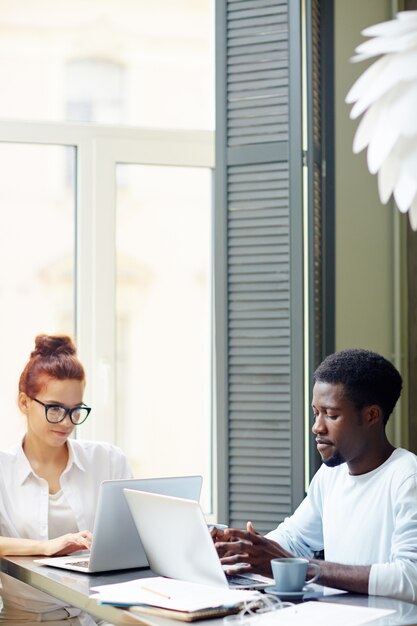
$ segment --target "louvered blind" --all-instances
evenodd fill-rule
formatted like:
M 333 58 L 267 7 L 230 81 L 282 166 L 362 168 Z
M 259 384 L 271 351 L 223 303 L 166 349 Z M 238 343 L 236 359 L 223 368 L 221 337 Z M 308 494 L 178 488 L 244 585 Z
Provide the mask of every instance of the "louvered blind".
M 291 184 L 300 186 L 301 147 L 297 172 L 290 173 L 290 126 L 289 4 L 282 0 L 219 0 L 217 9 L 222 18 L 224 39 L 219 44 L 217 65 L 219 73 L 217 103 L 224 110 L 218 117 L 216 132 L 218 139 L 216 172 L 217 198 L 223 205 L 225 236 L 226 309 L 225 334 L 219 340 L 218 359 L 223 350 L 225 366 L 217 370 L 226 377 L 224 409 L 226 414 L 217 417 L 225 420 L 226 428 L 219 431 L 226 436 L 227 517 L 230 525 L 241 527 L 250 519 L 261 533 L 270 530 L 290 513 L 303 495 L 301 487 L 295 495 L 293 476 L 303 472 L 303 413 L 294 414 L 294 390 L 296 386 L 301 399 L 303 392 L 302 378 L 294 374 L 302 369 L 302 327 L 294 322 L 293 308 L 297 308 L 298 319 L 303 318 L 300 282 L 294 282 L 294 260 L 301 267 L 303 247 L 294 250 L 294 240 L 300 242 L 301 204 L 291 194 Z M 294 367 L 294 344 L 300 345 L 297 367 Z M 297 238 L 293 237 L 293 228 L 297 228 Z
M 287 3 L 268 0 L 229 0 L 227 12 L 227 132 L 228 146 L 240 146 L 268 142 L 288 140 L 288 24 Z
M 289 394 L 290 348 L 288 167 L 287 163 L 262 164 L 228 167 L 228 246 L 229 340 L 228 344 L 230 451 L 230 519 L 232 525 L 241 527 L 250 518 L 260 530 L 271 529 L 291 509 L 290 478 L 290 398 Z

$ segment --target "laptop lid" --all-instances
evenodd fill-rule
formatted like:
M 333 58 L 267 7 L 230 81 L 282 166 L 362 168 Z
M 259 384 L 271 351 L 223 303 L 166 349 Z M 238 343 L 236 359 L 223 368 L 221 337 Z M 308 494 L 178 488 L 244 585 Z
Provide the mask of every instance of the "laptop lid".
M 186 499 L 198 501 L 200 496 L 202 481 L 202 476 L 184 476 L 177 477 L 142 479 L 127 479 L 104 481 L 101 485 L 93 533 L 93 543 L 91 549 L 89 571 L 107 571 L 111 570 L 144 567 L 148 567 L 148 562 L 123 492 L 124 488 L 180 497 Z
M 199 500 L 203 480 L 201 476 L 182 476 L 176 477 L 141 479 L 125 479 L 102 481 L 100 488 L 93 532 L 93 541 L 90 554 L 36 559 L 35 563 L 88 573 L 101 572 L 144 567 L 149 567 L 148 562 L 133 519 L 123 492 L 124 488 L 179 496 L 186 499 Z
M 177 497 L 124 489 L 124 493 L 143 545 L 150 567 L 156 574 L 190 582 L 198 583 L 221 587 L 228 587 L 227 580 L 216 551 L 202 511 L 198 502 Z

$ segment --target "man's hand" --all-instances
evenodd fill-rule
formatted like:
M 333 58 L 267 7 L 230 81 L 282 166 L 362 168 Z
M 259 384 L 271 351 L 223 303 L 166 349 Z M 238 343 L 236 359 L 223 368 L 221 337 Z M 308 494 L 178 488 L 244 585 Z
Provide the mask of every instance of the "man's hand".
M 276 542 L 266 538 L 256 532 L 251 522 L 247 522 L 247 531 L 229 528 L 225 530 L 212 529 L 212 534 L 216 549 L 222 563 L 226 568 L 226 572 L 232 574 L 241 571 L 255 573 L 271 577 L 272 573 L 270 563 L 273 558 L 281 558 L 294 557 L 294 555 L 286 551 Z M 317 581 L 320 584 L 342 589 L 356 593 L 368 593 L 370 570 L 371 566 L 362 566 L 346 565 L 310 559 L 312 563 L 316 563 L 320 568 L 320 575 Z M 236 568 L 237 563 L 240 567 Z
M 210 529 L 210 533 L 214 543 L 218 542 L 228 541 L 227 537 L 225 534 L 226 530 L 231 530 L 229 529 L 223 529 L 219 528 L 214 525 Z
M 54 539 L 41 542 L 42 553 L 47 556 L 54 556 L 67 555 L 79 550 L 91 549 L 92 535 L 90 531 L 81 531 L 77 533 L 71 533 L 58 537 Z
M 216 549 L 220 558 L 222 564 L 226 566 L 234 566 L 237 564 L 242 564 L 241 570 L 248 571 L 266 576 L 272 576 L 270 561 L 274 558 L 290 557 L 294 556 L 286 551 L 277 543 L 264 537 L 256 532 L 251 522 L 248 522 L 246 531 L 230 528 L 215 534 L 214 540 Z M 226 569 L 229 574 L 237 571 L 235 567 L 231 567 L 230 570 Z

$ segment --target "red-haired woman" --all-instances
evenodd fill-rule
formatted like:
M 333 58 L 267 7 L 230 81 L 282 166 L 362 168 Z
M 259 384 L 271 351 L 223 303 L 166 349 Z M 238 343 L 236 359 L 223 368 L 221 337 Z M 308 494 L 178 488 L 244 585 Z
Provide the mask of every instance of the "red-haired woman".
M 65 336 L 38 335 L 35 340 L 35 348 L 20 377 L 18 402 L 20 410 L 26 416 L 27 428 L 22 442 L 10 451 L 0 453 L 0 555 L 49 555 L 66 554 L 89 547 L 100 482 L 104 480 L 132 477 L 125 455 L 120 449 L 107 443 L 85 441 L 69 438 L 76 426 L 85 421 L 91 409 L 83 403 L 85 373 L 72 340 Z M 58 621 L 67 615 L 79 618 L 73 624 L 94 624 L 92 618 L 69 607 L 21 582 L 2 574 L 4 608 L 0 616 L 0 621 L 10 623 L 19 622 Z

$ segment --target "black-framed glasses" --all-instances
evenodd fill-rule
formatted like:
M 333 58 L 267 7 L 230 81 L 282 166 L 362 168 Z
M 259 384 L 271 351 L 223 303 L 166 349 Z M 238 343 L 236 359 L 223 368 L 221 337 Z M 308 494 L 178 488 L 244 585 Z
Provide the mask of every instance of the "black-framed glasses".
M 91 410 L 92 409 L 84 404 L 70 408 L 67 408 L 61 405 L 55 404 L 46 404 L 35 398 L 28 396 L 34 401 L 41 405 L 45 408 L 45 416 L 47 421 L 51 423 L 58 423 L 63 421 L 68 414 L 73 425 L 78 425 L 84 422 L 87 418 Z

